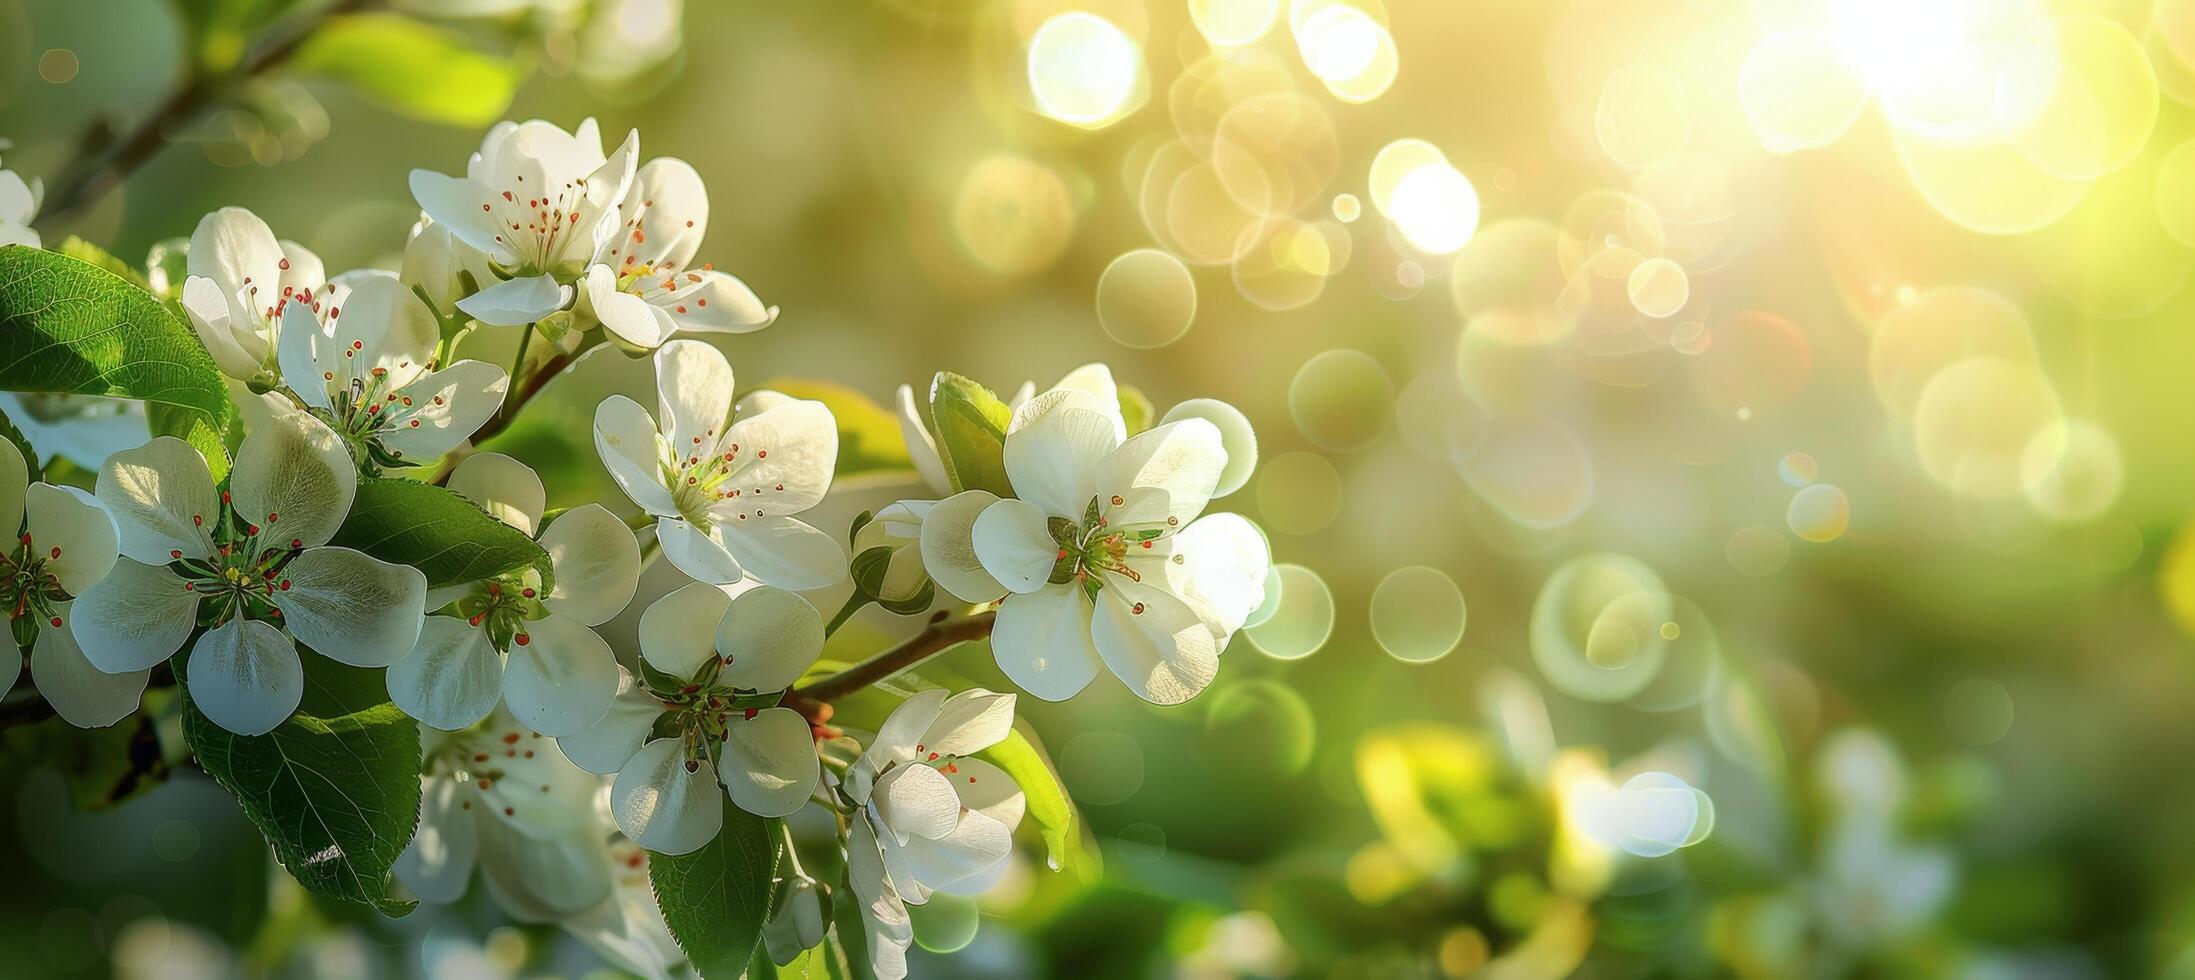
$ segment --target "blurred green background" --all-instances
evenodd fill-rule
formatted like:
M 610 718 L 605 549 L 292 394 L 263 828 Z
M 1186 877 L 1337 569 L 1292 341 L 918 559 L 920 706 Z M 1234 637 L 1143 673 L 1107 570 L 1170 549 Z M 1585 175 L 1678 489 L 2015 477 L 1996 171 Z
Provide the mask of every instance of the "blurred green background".
M 410 168 L 456 171 L 493 118 L 596 119 L 700 170 L 715 208 L 703 254 L 785 311 L 769 330 L 723 342 L 742 381 L 826 379 L 879 402 L 948 368 L 1007 390 L 1101 360 L 1160 407 L 1203 396 L 1238 405 L 1258 427 L 1260 474 L 1219 506 L 1259 520 L 1287 571 L 1273 617 L 1234 641 L 1215 686 L 1185 707 L 1154 709 L 1104 679 L 1067 705 L 1022 700 L 1084 812 L 1104 870 L 1052 874 L 1029 846 L 973 931 L 931 922 L 918 976 L 2195 976 L 2195 786 L 2172 760 L 2191 743 L 2195 547 L 2178 541 L 2195 477 L 2188 272 L 2195 267 L 2195 6 L 2170 0 L 1886 4 L 1719 0 L 1262 3 L 1257 0 L 929 0 L 771 4 L 740 1 L 585 7 L 433 22 L 494 63 L 447 91 L 372 80 L 282 69 L 185 128 L 116 191 L 42 230 L 81 235 L 132 261 L 218 206 L 244 205 L 339 269 L 395 265 L 417 213 L 404 184 Z M 131 790 L 82 767 L 56 721 L 7 732 L 0 816 L 0 945 L 26 975 L 584 975 L 599 963 L 554 930 L 512 928 L 482 899 L 389 922 L 310 901 L 282 878 L 226 794 L 193 771 L 98 813 L 71 809 Z M 138 120 L 207 50 L 281 21 L 283 2 L 0 1 L 0 161 L 26 176 L 61 172 L 96 119 Z M 549 476 L 553 507 L 607 492 L 584 429 L 600 396 L 649 388 L 648 364 L 604 351 L 554 387 L 501 444 Z M 844 478 L 819 527 L 924 490 L 905 472 Z M 1040 29 L 1072 10 L 1097 14 L 1130 43 L 1045 53 Z M 1191 326 L 1160 347 L 1189 308 L 1164 276 L 1108 267 L 1138 248 L 1166 251 L 1195 284 Z M 831 654 L 852 660 L 913 625 L 870 609 Z M 638 611 L 677 577 L 658 567 L 609 636 L 627 652 Z M 980 646 L 944 658 L 949 675 L 1004 686 Z M 160 750 L 157 726 L 107 735 Z

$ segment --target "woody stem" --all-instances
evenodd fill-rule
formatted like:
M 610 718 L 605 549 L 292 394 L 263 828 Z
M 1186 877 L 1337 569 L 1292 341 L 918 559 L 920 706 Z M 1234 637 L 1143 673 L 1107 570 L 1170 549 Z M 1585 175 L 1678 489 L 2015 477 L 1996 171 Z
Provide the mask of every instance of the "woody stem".
M 943 622 L 944 612 L 940 612 L 921 632 L 861 663 L 809 685 L 788 692 L 782 703 L 819 722 L 817 710 L 829 702 L 852 694 L 962 643 L 984 638 L 991 633 L 997 613 L 987 611 L 963 620 Z

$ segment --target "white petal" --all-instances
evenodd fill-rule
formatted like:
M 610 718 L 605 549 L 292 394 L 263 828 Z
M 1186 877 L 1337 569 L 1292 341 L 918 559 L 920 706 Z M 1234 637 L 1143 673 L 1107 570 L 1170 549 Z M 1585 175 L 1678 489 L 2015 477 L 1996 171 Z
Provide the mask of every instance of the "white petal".
M 443 455 L 474 434 L 502 407 L 509 382 L 503 367 L 470 359 L 457 361 L 446 368 L 422 376 L 396 393 L 400 401 L 387 405 L 385 427 L 377 438 L 399 458 L 424 461 Z
M 1043 700 L 1060 702 L 1078 693 L 1097 675 L 1100 657 L 1091 637 L 1091 605 L 1076 584 L 1047 585 L 1029 594 L 1011 597 L 1000 606 L 992 637 L 992 646 L 998 666 L 1018 687 Z
M 317 290 L 328 281 L 324 263 L 318 255 L 298 242 L 280 238 L 278 244 L 282 251 L 283 259 L 280 281 L 285 285 L 305 289 Z
M 282 248 L 267 224 L 247 209 L 226 206 L 204 216 L 194 230 L 186 260 L 188 275 L 209 277 L 231 303 L 232 319 L 242 321 L 249 317 L 235 297 L 250 286 L 258 286 L 269 307 L 280 292 Z
M 720 524 L 715 532 L 747 576 L 773 586 L 803 591 L 828 587 L 844 579 L 848 575 L 846 554 L 836 538 L 796 518 L 772 515 Z
M 116 523 L 121 553 L 146 564 L 164 564 L 179 556 L 198 558 L 213 554 L 210 531 L 220 519 L 221 505 L 203 457 L 184 440 L 162 435 L 137 448 L 110 455 L 96 482 L 96 495 Z
M 959 772 L 954 774 L 953 785 L 964 808 L 981 813 L 1003 824 L 1010 832 L 1021 824 L 1026 808 L 1025 795 L 1012 776 L 991 763 L 977 757 L 964 757 L 955 762 Z
M 242 735 L 265 734 L 288 718 L 300 703 L 305 681 L 297 650 L 291 639 L 263 621 L 234 618 L 199 637 L 186 664 L 189 699 L 207 718 L 224 729 Z
M 1106 415 L 1069 405 L 1043 414 L 1007 436 L 1004 448 L 1004 465 L 1018 497 L 1037 505 L 1048 514 L 1079 519 L 1097 491 L 1098 462 L 1121 443 L 1113 423 Z M 1047 401 L 1054 393 L 1047 393 L 1030 402 L 1034 405 Z
M 722 352 L 701 341 L 681 340 L 664 344 L 654 356 L 659 401 L 658 418 L 672 453 L 682 460 L 693 454 L 709 454 L 723 433 L 732 404 L 734 388 L 733 371 Z
M 989 492 L 980 489 L 964 491 L 940 501 L 925 515 L 921 530 L 920 548 L 925 569 L 938 586 L 963 601 L 978 604 L 993 601 L 1007 593 L 1006 588 L 983 567 L 974 546 L 973 528 L 981 513 L 999 498 Z
M 902 850 L 902 858 L 913 877 L 928 887 L 939 888 L 985 872 L 1006 859 L 1012 849 L 1010 832 L 1002 823 L 979 812 L 963 813 L 953 831 L 940 839 L 910 838 Z
M 728 550 L 717 529 L 705 532 L 678 517 L 661 517 L 655 524 L 656 534 L 664 556 L 679 570 L 697 581 L 713 584 L 728 585 L 740 581 L 746 574 L 740 561 Z
M 644 745 L 619 772 L 611 791 L 611 809 L 615 823 L 625 835 L 649 850 L 667 854 L 688 854 L 713 840 L 722 826 L 722 795 L 714 767 L 686 758 L 681 740 L 667 737 Z
M 1155 552 L 1161 556 L 1155 561 L 1131 560 L 1131 566 L 1144 574 L 1146 583 L 1165 582 L 1170 590 L 1190 604 L 1220 638 L 1240 629 L 1252 612 L 1263 603 L 1272 560 L 1265 538 L 1250 521 L 1234 513 L 1217 513 L 1201 517 L 1180 532 L 1158 540 Z
M 340 662 L 361 667 L 386 667 L 411 652 L 423 627 L 426 578 L 417 568 L 389 563 L 345 547 L 310 548 L 284 566 L 270 598 L 281 609 L 287 630 L 310 649 Z
M 740 279 L 722 271 L 704 270 L 682 273 L 676 288 L 671 292 L 651 297 L 651 305 L 667 310 L 671 320 L 679 330 L 690 333 L 744 334 L 760 330 L 774 323 L 780 312 L 778 307 L 767 305 Z
M 917 405 L 912 387 L 902 383 L 896 393 L 897 415 L 903 440 L 911 460 L 920 476 L 933 491 L 942 496 L 950 492 L 951 484 L 928 426 L 928 413 L 926 405 Z
M 486 717 L 502 696 L 503 660 L 490 643 L 485 630 L 454 616 L 427 616 L 412 652 L 387 668 L 386 683 L 392 702 L 409 716 L 430 727 L 446 731 L 465 729 Z
M 736 688 L 765 693 L 789 689 L 820 655 L 825 639 L 822 619 L 816 609 L 802 596 L 775 587 L 761 586 L 748 589 L 731 600 L 715 630 L 715 649 L 726 660 L 718 679 Z
M 516 265 L 520 257 L 513 246 L 500 240 L 501 231 L 492 212 L 483 208 L 488 196 L 485 188 L 472 180 L 454 177 L 416 168 L 409 174 L 409 185 L 415 200 L 426 214 L 464 243 L 491 256 L 497 263 L 507 266 Z
M 683 679 L 691 678 L 709 660 L 718 656 L 715 644 L 715 631 L 732 601 L 723 591 L 708 583 L 693 583 L 675 590 L 654 602 L 643 612 L 638 628 L 638 638 L 641 654 L 653 668 Z
M 40 623 L 38 636 L 31 653 L 30 671 L 38 691 L 65 721 L 80 728 L 96 728 L 110 726 L 135 711 L 149 678 L 150 669 L 118 673 L 103 672 L 90 663 L 76 643 L 67 624 L 72 615 L 67 603 L 55 609 L 64 625 L 57 627 L 50 622 Z
M 299 412 L 277 417 L 271 423 L 247 435 L 238 450 L 231 480 L 232 499 L 239 518 L 259 524 L 270 543 L 299 542 L 298 547 L 313 548 L 329 541 L 348 514 L 356 492 L 357 470 L 342 440 L 323 423 L 309 415 Z
M 1225 453 L 1218 428 L 1202 418 L 1192 418 L 1168 423 L 1134 436 L 1104 458 L 1100 466 L 1097 488 L 1105 494 L 1122 496 L 1124 505 L 1110 504 L 1110 496 L 1100 500 L 1111 527 L 1122 530 L 1150 526 L 1183 527 L 1196 517 L 1212 495 L 1225 464 Z
M 73 604 L 68 624 L 78 645 L 96 667 L 111 674 L 145 670 L 176 653 L 195 627 L 200 595 L 185 588 L 187 583 L 164 566 L 147 565 L 127 558 L 118 560 L 107 576 L 82 592 Z
M 0 529 L 13 530 L 23 526 L 27 488 L 30 483 L 29 464 L 12 439 L 0 439 Z
M 72 595 L 80 594 L 106 575 L 115 563 L 119 544 L 115 525 L 93 495 L 75 487 L 62 487 L 41 482 L 29 486 L 24 527 L 34 553 L 45 560 L 45 569 L 55 575 L 61 588 Z
M 1107 666 L 1137 695 L 1156 704 L 1180 704 L 1200 693 L 1217 676 L 1219 652 L 1215 637 L 1185 602 L 1162 590 L 1109 574 L 1097 603 L 1090 634 Z
M 689 266 L 706 231 L 710 206 L 704 182 L 691 165 L 675 157 L 657 157 L 639 168 L 622 206 L 627 228 L 635 228 L 643 234 L 636 240 L 628 233 L 611 245 L 618 264 L 625 267 L 644 265 L 681 269 Z
M 1047 512 L 1028 501 L 1008 498 L 992 503 L 975 520 L 971 530 L 974 551 L 984 570 L 1013 593 L 1029 593 L 1045 586 L 1060 556 L 1061 546 L 1051 535 Z
M 633 502 L 652 514 L 669 517 L 679 514 L 669 491 L 663 484 L 656 422 L 639 404 L 621 395 L 612 395 L 598 406 L 594 424 L 595 443 L 599 455 L 612 478 Z
M 916 761 L 893 766 L 877 781 L 869 801 L 897 842 L 903 844 L 911 838 L 938 838 L 950 834 L 960 819 L 959 798 L 945 775 L 935 768 Z
M 454 468 L 445 484 L 447 488 L 470 499 L 493 517 L 532 536 L 545 508 L 545 487 L 534 470 L 512 457 L 499 453 L 476 453 L 467 457 Z
M 739 493 L 711 509 L 712 514 L 796 514 L 819 504 L 829 489 L 838 454 L 838 431 L 831 410 L 820 401 L 793 399 L 776 402 L 761 412 L 740 418 L 722 442 L 722 451 L 733 456 L 733 471 L 725 487 Z
M 517 921 L 543 924 L 561 922 L 601 903 L 610 896 L 613 880 L 607 849 L 591 833 L 539 841 L 520 834 L 484 834 L 481 865 L 484 881 L 499 907 Z
M 205 276 L 191 276 L 185 279 L 180 300 L 195 331 L 215 360 L 218 368 L 227 376 L 241 380 L 248 380 L 257 374 L 263 366 L 239 342 L 230 298 L 213 279 Z
M 420 826 L 393 868 L 396 878 L 423 900 L 440 904 L 454 903 L 464 895 L 478 854 L 478 816 L 461 807 L 457 782 L 451 778 L 429 779 L 422 790 Z
M 557 738 L 558 746 L 567 759 L 586 771 L 605 775 L 618 772 L 642 745 L 664 707 L 630 673 L 619 666 L 617 693 L 605 715 L 592 726 L 576 734 Z
M 523 326 L 534 323 L 569 305 L 573 297 L 573 287 L 561 284 L 551 275 L 543 275 L 507 280 L 489 286 L 457 302 L 458 309 L 479 322 L 493 326 Z
M 772 707 L 759 710 L 751 719 L 736 714 L 727 721 L 727 739 L 720 760 L 720 776 L 733 801 L 745 811 L 768 818 L 791 815 L 807 802 L 819 779 L 820 765 L 811 728 L 803 716 L 789 708 Z
M 1234 493 L 1247 483 L 1255 470 L 1258 457 L 1258 446 L 1254 429 L 1245 414 L 1230 404 L 1214 399 L 1201 398 L 1184 401 L 1172 407 L 1161 420 L 1162 424 L 1189 418 L 1203 418 L 1215 425 L 1220 431 L 1227 460 L 1212 496 L 1219 497 Z
M 306 303 L 290 303 L 281 315 L 277 349 L 278 364 L 283 379 L 307 406 L 332 412 L 333 403 L 330 391 L 346 388 L 354 375 L 350 363 L 337 351 L 335 342 Z
M 668 313 L 637 296 L 617 290 L 616 275 L 608 266 L 598 264 L 590 267 L 582 279 L 581 286 L 588 309 L 621 346 L 643 351 L 655 350 L 672 337 L 676 327 Z
M 861 760 L 873 773 L 881 773 L 892 765 L 916 760 L 917 748 L 928 751 L 921 741 L 922 736 L 936 720 L 948 695 L 943 689 L 928 689 L 912 695 L 892 711 L 878 730 L 875 740 Z
M 602 719 L 616 693 L 618 683 L 616 658 L 608 645 L 592 629 L 572 619 L 554 616 L 525 623 L 521 634 L 529 642 L 510 646 L 503 681 L 503 695 L 512 714 L 527 727 L 548 736 L 574 735 Z
M 539 543 L 550 558 L 556 585 L 544 602 L 555 614 L 592 626 L 606 622 L 624 610 L 636 592 L 641 566 L 639 547 L 631 528 L 599 504 L 586 504 L 561 514 L 540 537 Z
M 938 717 L 924 734 L 922 742 L 928 746 L 927 751 L 950 757 L 969 755 L 987 748 L 1005 739 L 1011 730 L 1015 708 L 1015 696 L 981 689 L 971 689 L 954 695 L 941 706 Z
M 624 141 L 595 169 L 581 181 L 585 195 L 578 204 L 574 227 L 580 234 L 570 235 L 557 258 L 568 262 L 585 262 L 599 252 L 619 229 L 620 210 L 618 206 L 632 185 L 639 150 L 637 130 L 631 130 Z
M 906 953 L 912 942 L 911 920 L 902 901 L 886 880 L 879 843 L 864 813 L 855 815 L 849 828 L 847 851 L 848 881 L 858 900 L 873 974 L 880 980 L 903 980 L 906 975 Z
M 337 281 L 348 289 L 339 295 L 329 293 L 326 333 L 333 342 L 333 350 L 323 347 L 316 358 L 321 374 L 333 370 L 341 380 L 384 372 L 386 386 L 404 387 L 425 370 L 439 340 L 439 328 L 431 310 L 393 274 L 379 269 L 346 274 Z M 282 330 L 290 330 L 287 316 Z

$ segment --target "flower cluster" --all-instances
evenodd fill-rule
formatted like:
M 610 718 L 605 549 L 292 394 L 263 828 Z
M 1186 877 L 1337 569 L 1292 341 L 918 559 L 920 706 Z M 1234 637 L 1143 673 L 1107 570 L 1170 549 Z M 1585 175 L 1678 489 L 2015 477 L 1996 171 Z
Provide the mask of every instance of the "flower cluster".
M 1188 402 L 1145 430 L 1149 408 L 1096 364 L 1005 403 L 982 391 L 1000 431 L 991 443 L 961 441 L 900 390 L 911 470 L 934 491 L 859 519 L 843 541 L 809 523 L 839 468 L 839 422 L 826 402 L 736 387 L 730 360 L 704 336 L 755 331 L 777 318 L 740 280 L 699 261 L 709 201 L 695 168 L 674 158 L 640 162 L 636 133 L 606 154 L 591 119 L 571 133 L 544 121 L 498 124 L 458 176 L 419 169 L 409 183 L 422 212 L 397 271 L 329 272 L 319 257 L 239 207 L 217 210 L 159 252 L 155 285 L 204 348 L 206 382 L 230 397 L 241 419 L 214 438 L 154 412 L 13 400 L 44 452 L 0 430 L 0 521 L 18 532 L 0 564 L 14 635 L 39 694 L 67 722 L 93 728 L 130 716 L 167 661 L 185 694 L 186 732 L 310 739 L 360 724 L 298 714 L 342 667 L 382 670 L 370 692 L 419 724 L 419 824 L 389 872 L 413 897 L 455 902 L 478 877 L 514 919 L 563 925 L 625 968 L 656 976 L 681 964 L 649 869 L 812 809 L 828 815 L 875 972 L 904 977 L 913 905 L 987 889 L 1005 873 L 1026 808 L 1019 781 L 1051 772 L 990 754 L 1014 736 L 1015 694 L 935 689 L 906 669 L 986 630 L 1007 678 L 1047 701 L 1075 695 L 1104 664 L 1146 700 L 1178 704 L 1210 684 L 1229 639 L 1262 599 L 1269 557 L 1261 534 L 1239 516 L 1203 513 L 1210 499 L 1239 487 L 1256 451 L 1234 410 Z M 568 501 L 518 458 L 481 448 L 556 376 L 592 347 L 652 359 L 655 407 L 615 394 L 592 406 L 595 455 L 624 500 Z M 782 965 L 825 940 L 834 921 L 789 829 L 779 842 L 765 951 Z M 949 598 L 920 635 L 858 667 L 821 677 L 825 642 L 863 604 L 924 615 Z M 0 241 L 25 242 L 36 192 L 0 170 Z M 523 329 L 510 365 L 457 355 L 499 328 Z M 634 629 L 618 627 L 658 555 L 680 581 L 651 591 Z M 42 456 L 75 459 L 96 472 L 87 488 L 43 482 Z M 896 673 L 897 707 L 829 703 Z M 808 594 L 851 580 L 854 597 L 828 625 Z M 951 474 L 1003 473 L 986 487 Z

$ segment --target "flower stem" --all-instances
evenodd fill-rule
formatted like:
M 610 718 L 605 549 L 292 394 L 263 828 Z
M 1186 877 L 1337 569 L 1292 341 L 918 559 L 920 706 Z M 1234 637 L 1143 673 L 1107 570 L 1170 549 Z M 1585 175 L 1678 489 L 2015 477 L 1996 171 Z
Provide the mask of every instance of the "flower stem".
M 857 589 L 826 626 L 825 631 L 826 639 L 834 635 L 853 615 L 870 602 L 870 598 Z
M 818 709 L 833 700 L 847 696 L 965 642 L 985 638 L 991 633 L 996 612 L 984 612 L 963 620 L 943 622 L 946 613 L 940 612 L 920 633 L 868 660 L 809 685 L 788 692 L 782 703 L 815 720 Z
M 524 378 L 528 352 L 537 330 L 537 324 L 528 323 L 521 337 L 509 374 L 508 384 L 511 390 L 522 392 L 527 391 L 522 382 Z M 521 400 L 507 398 L 498 417 L 506 419 L 514 417 L 521 406 Z

